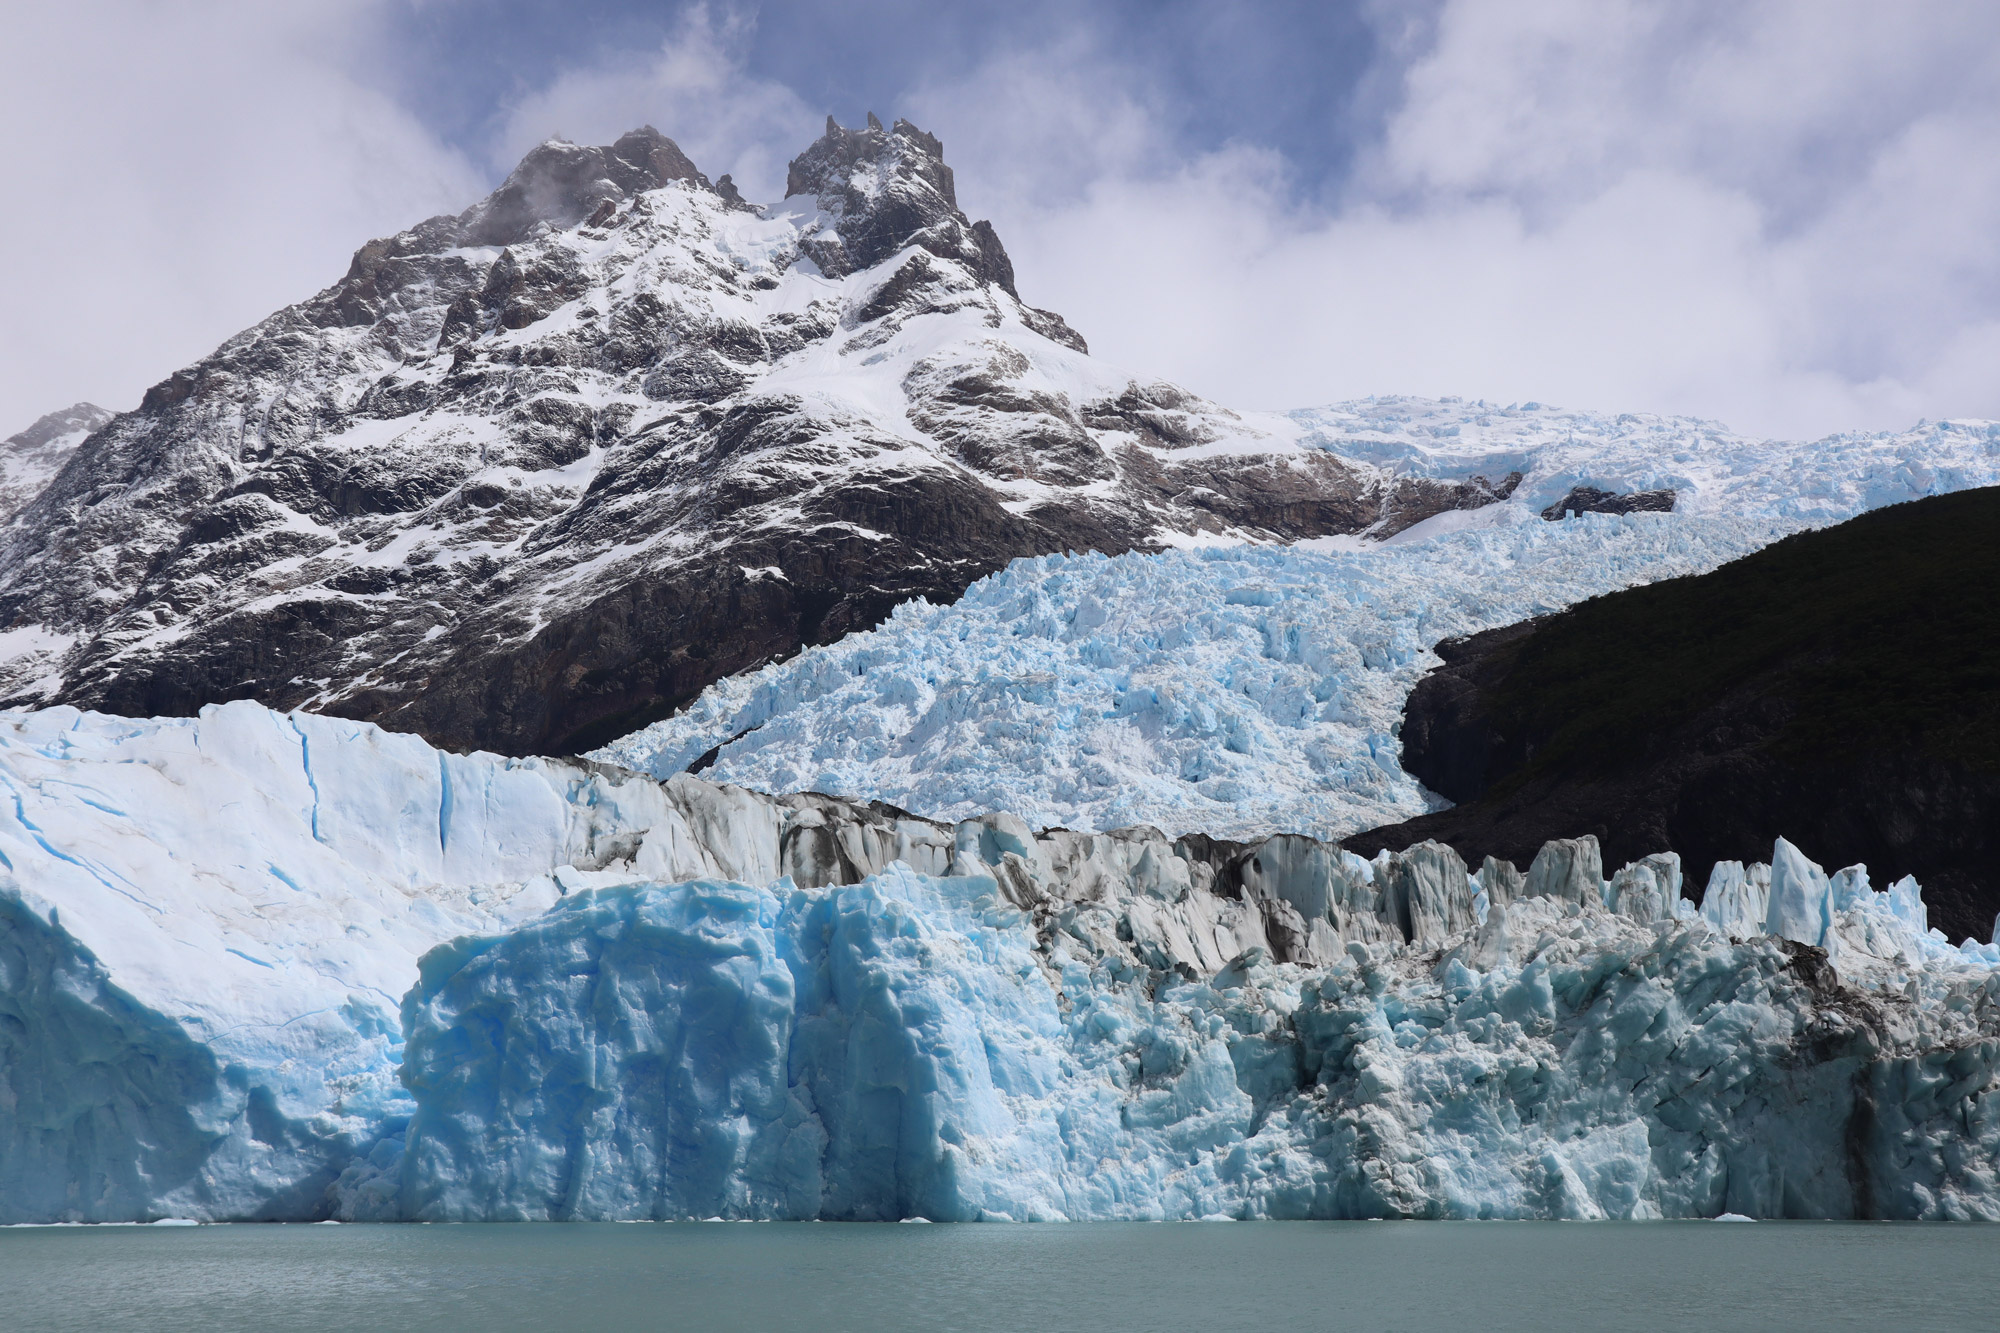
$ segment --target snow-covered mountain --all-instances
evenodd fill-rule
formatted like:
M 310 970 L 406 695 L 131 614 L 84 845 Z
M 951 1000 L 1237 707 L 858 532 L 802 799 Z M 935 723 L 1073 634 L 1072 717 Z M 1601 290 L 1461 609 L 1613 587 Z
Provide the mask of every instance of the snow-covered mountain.
M 834 126 L 792 164 L 784 202 L 755 209 L 649 128 L 607 147 L 543 144 L 484 202 L 363 247 L 339 283 L 259 324 L 149 391 L 141 405 L 92 437 L 0 538 L 0 699 L 19 705 L 71 701 L 136 715 L 185 713 L 208 701 L 246 697 L 379 721 L 445 743 L 549 754 L 600 742 L 667 713 L 719 678 L 871 624 L 914 595 L 942 602 L 1017 556 L 1400 529 L 1443 509 L 1490 502 L 1509 482 L 1405 475 L 1308 446 L 1291 418 L 1239 414 L 1097 362 L 1059 317 L 1024 304 L 995 231 L 961 214 L 939 141 L 904 121 L 887 127 Z
M 22 508 L 39 494 L 83 441 L 113 418 L 114 413 L 89 403 L 79 403 L 63 410 L 46 414 L 24 430 L 0 442 L 0 526 L 4 526 Z
M 1684 898 L 1678 859 L 1662 854 L 1608 874 L 1591 839 L 1549 843 L 1530 866 L 1466 866 L 1437 843 L 1366 861 L 1311 839 L 1280 835 L 1247 846 L 1148 831 L 1036 834 L 1010 815 L 943 824 L 818 796 L 769 797 L 680 775 L 665 783 L 584 763 L 448 754 L 373 726 L 234 702 L 186 719 L 134 721 L 56 707 L 0 723 L 0 1222 L 204 1219 L 985 1218 L 1811 1216 L 2000 1217 L 2000 1127 L 1990 1090 L 2000 1076 L 2000 951 L 1930 932 L 1915 882 L 1875 889 L 1859 866 L 1829 876 L 1782 840 L 1767 864 L 1717 866 L 1700 911 Z

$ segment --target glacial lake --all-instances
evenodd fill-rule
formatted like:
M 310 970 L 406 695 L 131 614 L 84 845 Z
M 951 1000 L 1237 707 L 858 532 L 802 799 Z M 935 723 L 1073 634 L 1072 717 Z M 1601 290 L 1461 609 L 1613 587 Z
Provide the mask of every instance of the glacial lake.
M 852 1330 L 1148 1330 L 1545 1330 L 1994 1328 L 2000 1227 L 1906 1224 L 1772 1223 L 1365 1223 L 936 1225 L 742 1224 L 0 1228 L 0 1326 L 14 1333 L 54 1331 L 415 1330 Z

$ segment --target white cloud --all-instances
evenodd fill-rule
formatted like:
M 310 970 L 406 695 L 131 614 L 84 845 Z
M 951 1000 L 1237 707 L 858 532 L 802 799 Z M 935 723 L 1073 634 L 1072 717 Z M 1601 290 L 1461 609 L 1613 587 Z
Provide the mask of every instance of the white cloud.
M 820 132 L 821 116 L 784 85 L 746 75 L 739 56 L 743 20 L 733 15 L 718 18 L 704 5 L 686 13 L 676 31 L 657 48 L 562 72 L 546 87 L 529 93 L 510 109 L 498 142 L 497 157 L 509 163 L 552 135 L 589 143 L 609 143 L 625 131 L 649 123 L 673 140 L 712 179 L 728 172 L 747 199 L 766 203 L 783 196 L 787 162 Z
M 1023 294 L 1068 316 L 1101 355 L 1242 406 L 1287 407 L 1379 392 L 1450 394 L 1716 416 L 1740 428 L 1794 436 L 1948 415 L 2000 416 L 2000 153 L 2000 12 L 1989 4 L 1844 0 L 1447 0 L 1431 9 L 1380 5 L 1381 57 L 1365 85 L 1386 110 L 1336 198 L 1313 199 L 1275 152 L 1250 142 L 1190 150 L 1177 92 L 1082 24 L 998 48 L 977 68 L 917 81 L 883 116 L 908 115 L 943 138 L 968 212 L 993 218 L 1014 257 Z M 19 206 L 0 224 L 0 261 L 13 316 L 0 334 L 0 425 L 85 396 L 118 405 L 231 332 L 332 280 L 359 241 L 472 201 L 488 182 L 363 79 L 371 1 L 167 8 L 135 1 L 74 8 L 16 6 L 0 49 L 0 107 L 21 127 L 0 149 Z M 747 71 L 737 11 L 694 9 L 665 44 L 568 70 L 502 109 L 488 172 L 552 133 L 595 142 L 652 122 L 712 175 L 731 171 L 750 199 L 781 196 L 785 162 L 817 134 L 822 111 L 785 85 Z
M 988 210 L 1025 211 L 1072 203 L 1083 193 L 1104 182 L 1161 178 L 1185 160 L 1162 127 L 1165 118 L 1157 94 L 1137 72 L 1109 59 L 1087 31 L 1074 30 L 1027 49 L 998 52 L 973 70 L 919 85 L 895 111 L 940 136 L 955 174 L 961 206 L 976 218 Z
M 1401 97 L 1339 205 L 1300 204 L 1276 158 L 1243 145 L 1177 159 L 1129 72 L 1094 51 L 995 61 L 987 76 L 926 88 L 918 100 L 938 122 L 976 127 L 956 161 L 963 179 L 1018 179 L 1045 161 L 1095 172 L 1079 191 L 1012 189 L 989 203 L 1030 298 L 1062 310 L 1104 356 L 1177 379 L 1228 403 L 1280 407 L 1380 392 L 1444 393 L 1716 416 L 1744 429 L 1797 436 L 1946 415 L 2000 415 L 1991 351 L 2000 337 L 2000 107 L 2000 10 L 1944 3 L 1899 7 L 1817 0 L 1743 6 L 1565 0 L 1499 5 L 1470 0 L 1384 43 L 1402 58 Z
M 222 2 L 174 6 L 127 2 L 8 6 L 0 41 L 0 116 L 11 130 L 0 142 L 0 173 L 8 182 L 9 207 L 0 216 L 0 279 L 6 293 L 6 318 L 0 322 L 0 435 L 79 398 L 132 407 L 144 388 L 285 303 L 307 296 L 339 276 L 357 245 L 436 212 L 459 209 L 482 192 L 480 177 L 391 101 L 341 73 L 369 7 L 335 0 L 289 0 L 285 5 Z

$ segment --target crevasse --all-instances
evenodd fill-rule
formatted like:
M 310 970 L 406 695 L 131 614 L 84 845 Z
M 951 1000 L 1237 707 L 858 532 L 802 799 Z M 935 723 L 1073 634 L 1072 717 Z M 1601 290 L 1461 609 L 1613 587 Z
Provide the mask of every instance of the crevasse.
M 2000 482 L 2000 423 L 1938 421 L 1902 433 L 1850 433 L 1808 443 L 1745 439 L 1712 422 L 1387 396 L 1289 414 L 1303 444 L 1411 476 L 1525 475 L 1508 502 L 1440 513 L 1380 544 L 1344 536 L 1294 544 L 1018 560 L 946 606 L 904 603 L 881 626 L 715 684 L 677 714 L 606 746 L 597 757 L 664 777 L 713 752 L 711 777 L 775 792 L 806 787 L 953 820 L 1005 808 L 1039 824 L 1106 829 L 1137 823 L 1241 838 L 1281 831 L 1336 837 L 1425 814 L 1432 798 L 1401 769 L 1396 736 L 1403 704 L 1439 640 L 1516 622 L 1632 585 L 1709 570 L 1805 527 L 1838 522 L 1887 504 Z M 1575 486 L 1672 492 L 1674 512 L 1542 521 L 1541 512 Z

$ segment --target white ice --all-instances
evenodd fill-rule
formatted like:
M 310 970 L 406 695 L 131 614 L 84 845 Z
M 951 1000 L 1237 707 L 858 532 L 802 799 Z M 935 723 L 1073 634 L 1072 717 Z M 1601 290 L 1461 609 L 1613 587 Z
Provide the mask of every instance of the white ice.
M 1281 830 L 1331 838 L 1424 813 L 1436 803 L 1401 767 L 1398 733 L 1404 697 L 1436 660 L 1437 641 L 1534 616 L 1637 583 L 1709 570 L 1795 529 L 1792 521 L 1641 514 L 1546 523 L 1535 517 L 1370 549 L 1328 550 L 1237 546 L 1151 555 L 1050 557 L 1017 561 L 947 606 L 905 603 L 879 628 L 714 685 L 684 711 L 598 750 L 595 757 L 665 777 L 721 746 L 709 777 L 772 792 L 810 789 L 952 819 L 1001 808 L 1037 824 L 1102 830 L 1140 823 L 1243 839 Z
M 1958 420 L 1798 443 L 1744 438 L 1711 421 L 1446 400 L 1378 398 L 1254 420 L 1273 446 L 1321 448 L 1387 471 L 1455 479 L 1524 473 L 1509 502 L 1437 515 L 1382 543 L 1346 535 L 1275 547 L 1222 546 L 1152 555 L 1048 557 L 1017 561 L 947 606 L 904 604 L 880 627 L 714 685 L 678 714 L 603 747 L 598 757 L 664 776 L 719 748 L 711 776 L 771 792 L 809 788 L 949 819 L 1004 808 L 1036 823 L 1103 830 L 1133 823 L 1239 837 L 1289 830 L 1331 837 L 1419 815 L 1438 803 L 1400 768 L 1401 705 L 1442 639 L 1516 621 L 1638 583 L 1709 570 L 1792 532 L 1927 495 L 2000 483 L 2000 423 Z M 1580 484 L 1618 492 L 1674 487 L 1673 513 L 1542 521 L 1538 513 Z

